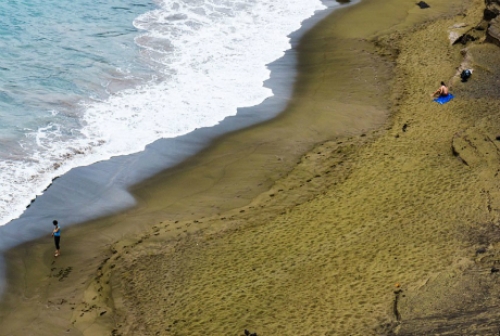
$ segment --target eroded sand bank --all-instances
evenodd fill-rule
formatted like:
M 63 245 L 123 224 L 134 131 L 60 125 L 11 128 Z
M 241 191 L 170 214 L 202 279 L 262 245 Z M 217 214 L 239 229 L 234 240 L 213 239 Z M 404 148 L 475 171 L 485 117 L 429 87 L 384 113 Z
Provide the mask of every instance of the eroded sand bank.
M 240 335 L 246 329 L 261 335 L 336 335 L 405 334 L 499 332 L 494 325 L 498 303 L 496 270 L 500 197 L 497 173 L 500 161 L 498 148 L 499 110 L 498 75 L 500 71 L 499 48 L 477 40 L 467 46 L 450 44 L 450 27 L 460 22 L 471 28 L 481 21 L 482 1 L 429 1 L 431 9 L 421 10 L 411 2 L 369 0 L 334 14 L 306 35 L 299 48 L 299 76 L 293 99 L 287 111 L 276 120 L 224 137 L 199 155 L 137 187 L 134 191 L 141 203 L 136 209 L 67 230 L 62 257 L 53 262 L 51 242 L 37 241 L 9 251 L 9 288 L 0 309 L 1 334 L 51 334 L 65 331 L 70 335 L 155 335 Z M 429 95 L 443 79 L 450 84 L 456 99 L 443 106 L 431 102 Z M 475 73 L 466 84 L 456 76 L 464 58 Z M 485 31 L 473 31 L 480 39 Z M 382 127 L 389 110 L 392 116 Z

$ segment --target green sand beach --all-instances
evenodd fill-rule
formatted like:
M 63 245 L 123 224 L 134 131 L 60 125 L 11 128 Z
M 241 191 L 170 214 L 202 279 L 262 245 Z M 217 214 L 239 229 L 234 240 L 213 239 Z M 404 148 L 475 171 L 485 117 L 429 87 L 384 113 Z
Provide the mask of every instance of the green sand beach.
M 299 65 L 294 94 L 286 110 L 273 120 L 222 137 L 195 156 L 133 188 L 138 205 L 126 211 L 64 230 L 61 257 L 54 259 L 51 236 L 16 247 L 6 254 L 7 287 L 0 305 L 0 335 L 244 335 L 245 330 L 265 335 L 497 335 L 500 300 L 500 177 L 500 83 L 500 48 L 485 41 L 484 0 L 428 0 L 429 8 L 421 9 L 412 1 L 390 0 L 368 0 L 336 11 L 305 34 L 297 48 Z M 433 102 L 429 95 L 445 80 L 456 98 L 444 106 Z M 450 39 L 468 32 L 475 40 L 454 45 Z M 458 75 L 463 68 L 474 68 L 472 79 L 463 83 Z

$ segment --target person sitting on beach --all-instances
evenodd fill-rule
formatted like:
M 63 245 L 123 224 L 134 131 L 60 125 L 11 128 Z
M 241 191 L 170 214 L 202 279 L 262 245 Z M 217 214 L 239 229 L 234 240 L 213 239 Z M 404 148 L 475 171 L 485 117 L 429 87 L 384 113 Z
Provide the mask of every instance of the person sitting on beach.
M 433 96 L 447 96 L 449 93 L 449 91 L 447 87 L 444 82 L 441 82 L 441 86 L 434 92 Z
M 58 257 L 60 254 L 60 228 L 57 220 L 54 220 L 53 222 L 54 228 L 52 234 L 52 235 L 54 238 L 55 248 L 56 246 L 55 255 L 53 256 Z

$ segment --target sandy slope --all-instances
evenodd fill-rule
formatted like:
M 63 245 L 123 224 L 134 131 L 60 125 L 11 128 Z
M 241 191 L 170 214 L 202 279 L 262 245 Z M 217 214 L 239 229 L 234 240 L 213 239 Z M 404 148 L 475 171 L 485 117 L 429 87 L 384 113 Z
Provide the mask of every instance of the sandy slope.
M 412 2 L 367 0 L 327 19 L 306 35 L 299 49 L 299 75 L 293 99 L 285 114 L 270 122 L 222 138 L 201 154 L 137 187 L 134 191 L 141 203 L 136 209 L 68 230 L 65 254 L 52 265 L 50 242 L 33 242 L 10 252 L 10 289 L 0 308 L 1 335 L 51 334 L 65 331 L 68 335 L 242 335 L 245 329 L 264 335 L 353 335 L 498 334 L 495 322 L 499 304 L 497 291 L 500 232 L 498 228 L 499 190 L 499 93 L 500 55 L 498 47 L 481 43 L 481 39 L 467 46 L 449 44 L 450 34 L 467 27 L 449 28 L 460 22 L 472 27 L 480 22 L 482 1 L 428 1 L 432 8 L 422 11 Z M 429 95 L 442 79 L 450 84 L 456 98 L 444 107 L 431 102 Z M 463 61 L 475 70 L 471 81 L 462 84 L 456 76 Z M 389 110 L 392 114 L 384 127 L 380 127 Z M 473 31 L 480 39 L 485 31 Z
M 463 61 L 463 46 L 449 44 L 450 28 L 458 22 L 473 26 L 480 22 L 481 10 L 474 10 L 464 15 L 455 16 L 417 27 L 410 34 L 392 33 L 377 39 L 381 53 L 397 54 L 393 91 L 394 113 L 386 129 L 366 137 L 343 139 L 327 142 L 311 151 L 291 173 L 276 182 L 272 189 L 256 198 L 251 205 L 220 217 L 199 222 L 161 223 L 154 233 L 122 257 L 111 278 L 121 294 L 119 302 L 127 313 L 120 317 L 125 323 L 117 331 L 127 334 L 203 335 L 237 335 L 248 329 L 263 335 L 340 335 L 456 333 L 496 334 L 495 320 L 499 304 L 496 273 L 491 271 L 497 254 L 499 193 L 497 172 L 500 166 L 498 132 L 499 88 L 491 86 L 500 60 L 498 47 L 477 42 L 467 50 L 468 65 L 476 70 L 471 81 L 461 84 L 456 71 Z M 448 82 L 457 98 L 443 107 L 430 101 L 429 95 L 441 80 Z M 188 229 L 182 239 L 167 240 L 175 226 Z M 191 232 L 188 228 L 201 225 L 208 228 Z

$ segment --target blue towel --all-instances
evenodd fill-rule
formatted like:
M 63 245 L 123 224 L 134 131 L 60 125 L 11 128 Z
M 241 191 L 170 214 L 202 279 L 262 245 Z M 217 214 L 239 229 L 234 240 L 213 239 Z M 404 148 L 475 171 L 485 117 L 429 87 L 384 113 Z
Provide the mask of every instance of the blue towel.
M 441 96 L 433 100 L 436 102 L 441 105 L 446 103 L 452 100 L 455 97 L 450 93 L 446 96 Z

